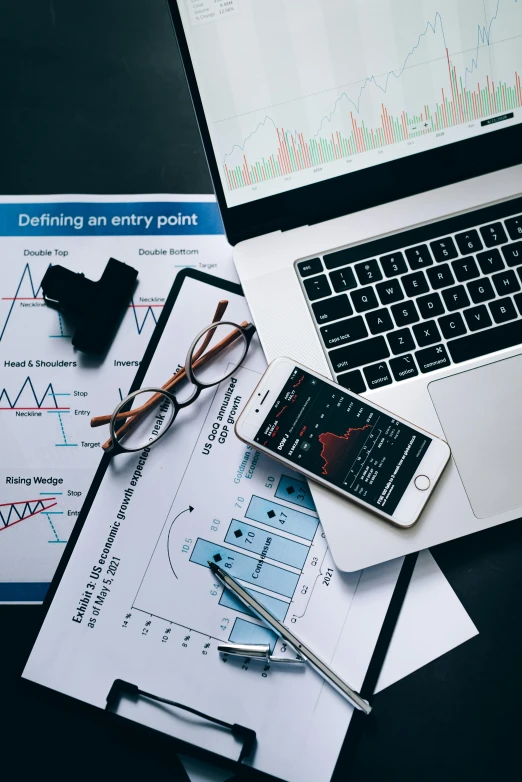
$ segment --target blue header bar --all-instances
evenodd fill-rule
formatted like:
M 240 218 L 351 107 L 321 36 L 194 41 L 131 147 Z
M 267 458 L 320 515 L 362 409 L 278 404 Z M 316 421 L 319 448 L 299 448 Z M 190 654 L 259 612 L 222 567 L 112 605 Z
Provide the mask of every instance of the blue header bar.
M 217 204 L 213 202 L 70 202 L 52 203 L 18 203 L 0 204 L 0 236 L 119 236 L 128 235 L 137 236 L 208 235 L 223 234 L 224 230 Z

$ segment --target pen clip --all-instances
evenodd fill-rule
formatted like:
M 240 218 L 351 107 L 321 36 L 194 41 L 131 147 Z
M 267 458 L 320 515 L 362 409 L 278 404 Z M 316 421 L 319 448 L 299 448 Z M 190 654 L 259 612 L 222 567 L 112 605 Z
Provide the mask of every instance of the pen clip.
M 278 657 L 272 656 L 270 652 L 270 646 L 267 644 L 242 644 L 229 643 L 218 645 L 218 652 L 235 656 L 247 657 L 251 659 L 258 659 L 270 663 L 295 664 L 304 664 L 305 658 L 300 655 L 296 658 Z

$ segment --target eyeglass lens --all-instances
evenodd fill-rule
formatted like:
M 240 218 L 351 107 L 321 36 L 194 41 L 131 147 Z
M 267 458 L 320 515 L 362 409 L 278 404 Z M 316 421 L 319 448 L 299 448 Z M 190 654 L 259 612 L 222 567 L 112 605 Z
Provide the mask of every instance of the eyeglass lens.
M 148 407 L 144 413 L 137 416 L 136 420 L 124 427 L 125 421 L 117 421 L 111 428 L 111 436 L 127 451 L 137 451 L 149 446 L 162 437 L 171 424 L 175 414 L 175 405 L 170 397 L 155 390 L 142 390 L 135 393 L 130 404 L 130 410 L 135 410 L 143 406 Z M 124 400 L 116 412 L 129 411 L 129 403 Z M 152 400 L 157 396 L 158 400 Z
M 239 367 L 245 356 L 248 346 L 246 337 L 243 331 L 239 329 L 235 329 L 233 324 L 227 323 L 221 323 L 215 326 L 209 326 L 193 345 L 191 351 L 191 363 L 193 378 L 198 384 L 206 387 L 215 385 L 232 374 L 235 369 Z M 225 346 L 214 352 L 215 347 L 225 340 Z M 205 348 L 203 353 L 201 348 Z

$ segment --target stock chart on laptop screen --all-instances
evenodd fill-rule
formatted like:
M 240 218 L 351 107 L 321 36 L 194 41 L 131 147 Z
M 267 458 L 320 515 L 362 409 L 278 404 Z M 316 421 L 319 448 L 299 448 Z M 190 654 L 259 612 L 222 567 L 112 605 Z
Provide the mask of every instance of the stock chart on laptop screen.
M 340 0 L 178 0 L 180 11 L 227 202 L 234 206 L 503 128 L 522 121 L 522 0 Z

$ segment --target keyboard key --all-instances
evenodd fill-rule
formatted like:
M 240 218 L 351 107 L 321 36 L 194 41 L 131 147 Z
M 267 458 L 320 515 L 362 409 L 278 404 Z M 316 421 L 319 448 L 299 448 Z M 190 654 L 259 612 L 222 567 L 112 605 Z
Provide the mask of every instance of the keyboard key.
M 389 344 L 394 355 L 398 355 L 415 349 L 415 344 L 411 332 L 407 327 L 403 329 L 397 330 L 388 334 L 387 337 Z
M 378 302 L 373 287 L 366 287 L 355 291 L 351 294 L 353 306 L 357 312 L 364 312 L 378 306 Z
M 490 309 L 495 323 L 499 324 L 513 319 L 517 317 L 517 312 L 511 298 L 508 297 L 496 300 L 490 303 Z
M 488 311 L 485 305 L 482 304 L 476 307 L 465 310 L 463 313 L 470 331 L 476 331 L 480 329 L 486 328 L 492 325 L 492 322 Z
M 522 241 L 518 241 L 510 244 L 504 245 L 501 249 L 504 256 L 506 262 L 508 266 L 512 267 L 517 265 L 522 264 Z
M 515 320 L 485 331 L 456 339 L 447 343 L 450 354 L 455 363 L 460 363 L 464 361 L 477 358 L 502 349 L 513 347 L 522 343 L 522 320 Z
M 404 296 L 399 280 L 390 280 L 380 283 L 375 286 L 380 300 L 383 305 L 387 305 L 402 300 Z
M 447 237 L 431 242 L 430 246 L 435 259 L 439 263 L 457 258 L 458 252 L 452 237 Z
M 396 323 L 400 327 L 414 323 L 420 320 L 414 301 L 405 301 L 400 304 L 391 307 L 391 310 Z
M 349 264 L 359 261 L 364 260 L 369 254 L 366 247 L 363 243 L 362 245 L 357 245 L 332 253 L 323 256 L 323 258 L 325 265 L 328 270 L 334 269 Z
M 435 343 L 441 341 L 441 336 L 435 321 L 425 321 L 427 322 L 413 326 L 413 331 L 419 347 L 424 347 Z
M 462 255 L 464 255 L 477 252 L 483 249 L 483 245 L 476 230 L 472 229 L 471 230 L 458 234 L 455 237 L 458 247 Z
M 364 285 L 382 280 L 382 274 L 377 261 L 375 259 L 356 264 L 354 268 L 360 283 Z
M 380 260 L 385 276 L 389 278 L 401 274 L 405 273 L 408 269 L 402 252 L 398 251 L 397 252 L 387 255 L 381 257 Z
M 497 222 L 480 228 L 480 232 L 483 240 L 486 247 L 493 247 L 508 241 L 508 238 L 503 227 L 501 222 Z
M 406 275 L 401 278 L 402 283 L 407 296 L 414 297 L 429 291 L 429 287 L 424 271 L 419 271 L 415 273 Z
M 455 310 L 470 306 L 470 301 L 465 286 L 459 285 L 454 287 L 448 288 L 442 291 L 442 295 L 447 309 L 451 312 Z
M 451 264 L 456 278 L 460 283 L 480 276 L 480 272 L 473 256 L 468 256 L 468 257 L 456 260 Z
M 395 328 L 388 310 L 386 309 L 379 309 L 368 313 L 366 318 L 371 334 L 379 334 Z
M 492 249 L 492 250 L 480 253 L 478 253 L 476 257 L 483 274 L 487 274 L 499 271 L 505 268 L 502 258 L 498 249 Z
M 428 269 L 427 274 L 430 282 L 433 289 L 437 290 L 454 284 L 455 280 L 449 264 L 444 264 L 432 269 Z
M 354 393 L 359 394 L 366 392 L 366 386 L 361 373 L 360 370 L 355 370 L 351 372 L 347 372 L 337 376 L 337 383 L 343 387 L 346 388 Z
M 499 295 L 502 296 L 520 291 L 520 284 L 514 271 L 512 270 L 508 270 L 492 276 L 493 283 Z
M 324 274 L 313 278 L 304 280 L 304 284 L 308 297 L 311 301 L 328 296 L 332 292 L 326 276 Z
M 320 331 L 327 349 L 335 347 L 364 338 L 364 337 L 369 336 L 362 316 L 357 316 L 330 325 L 321 327 Z
M 329 355 L 335 374 L 358 368 L 367 364 L 388 358 L 390 354 L 384 336 L 378 336 L 336 349 Z
M 314 259 L 303 261 L 297 264 L 301 277 L 307 277 L 312 275 L 317 274 L 323 271 L 323 266 L 321 260 L 318 258 L 314 258 Z
M 467 288 L 471 297 L 472 301 L 476 304 L 495 298 L 495 294 L 489 278 L 481 278 L 478 280 L 474 280 L 467 283 Z
M 400 381 L 418 375 L 418 371 L 411 353 L 397 358 L 391 359 L 389 363 L 391 369 L 395 380 Z
M 424 350 L 417 351 L 415 355 L 417 362 L 422 373 L 427 373 L 449 366 L 451 363 L 444 345 L 438 345 Z
M 312 304 L 312 308 L 316 321 L 320 324 L 325 323 L 345 317 L 351 316 L 354 313 L 348 297 L 345 293 L 340 295 L 332 297 L 316 303 Z
M 433 260 L 430 252 L 426 244 L 423 244 L 406 250 L 405 252 L 410 268 L 414 271 L 433 264 Z
M 381 363 L 366 367 L 363 370 L 369 390 L 381 387 L 392 383 L 392 378 L 386 362 Z
M 511 239 L 514 240 L 522 238 L 522 215 L 505 220 L 505 225 L 508 233 Z
M 348 267 L 330 273 L 330 280 L 335 292 L 338 293 L 357 287 L 357 282 L 352 269 Z
M 521 315 L 522 313 L 522 293 L 520 294 L 516 294 L 514 297 L 515 302 L 520 313 Z
M 447 339 L 460 336 L 466 333 L 466 327 L 460 313 L 455 313 L 439 318 L 438 323 L 444 337 Z
M 439 294 L 436 292 L 420 297 L 416 300 L 417 305 L 422 317 L 426 319 L 435 317 L 444 313 L 444 307 Z

